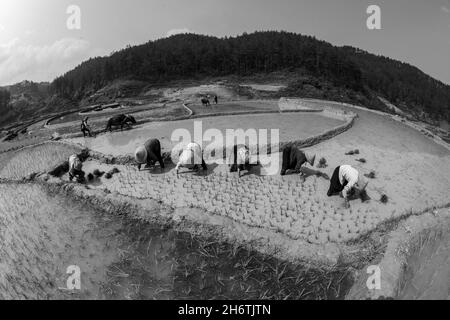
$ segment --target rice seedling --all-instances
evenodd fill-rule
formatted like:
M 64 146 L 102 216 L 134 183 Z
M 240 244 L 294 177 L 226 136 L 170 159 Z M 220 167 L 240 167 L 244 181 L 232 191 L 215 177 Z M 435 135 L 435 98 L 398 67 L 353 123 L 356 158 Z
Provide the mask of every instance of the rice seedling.
M 345 153 L 345 155 L 358 155 L 360 153 L 358 149 L 354 149 L 356 150 L 352 150 Z

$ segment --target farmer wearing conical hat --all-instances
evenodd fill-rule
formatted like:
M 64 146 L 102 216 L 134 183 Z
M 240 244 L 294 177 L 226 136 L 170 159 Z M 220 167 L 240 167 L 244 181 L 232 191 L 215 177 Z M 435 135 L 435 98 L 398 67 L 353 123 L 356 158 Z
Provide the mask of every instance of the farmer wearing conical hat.
M 349 208 L 349 197 L 360 197 L 364 202 L 365 198 L 365 190 L 368 184 L 368 182 L 359 174 L 358 170 L 349 165 L 341 165 L 335 169 L 331 178 L 330 182 L 330 186 L 327 194 L 329 197 L 340 193 L 345 201 L 345 207 Z
M 285 175 L 288 170 L 292 170 L 301 175 L 304 175 L 300 170 L 303 164 L 307 162 L 312 166 L 314 166 L 316 155 L 310 153 L 306 153 L 296 147 L 292 146 L 288 146 L 283 149 L 282 168 L 281 175 Z
M 135 160 L 139 170 L 141 169 L 141 165 L 145 163 L 147 168 L 151 166 L 154 162 L 158 161 L 160 165 L 162 171 L 165 167 L 164 162 L 162 158 L 161 151 L 161 145 L 159 139 L 151 139 L 146 141 L 144 145 L 137 148 L 135 152 Z

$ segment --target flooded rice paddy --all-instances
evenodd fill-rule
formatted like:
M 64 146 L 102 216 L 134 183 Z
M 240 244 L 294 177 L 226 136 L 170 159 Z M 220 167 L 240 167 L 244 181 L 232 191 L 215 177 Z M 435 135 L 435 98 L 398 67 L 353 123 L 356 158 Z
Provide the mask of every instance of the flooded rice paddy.
M 204 239 L 127 217 L 127 212 L 119 212 L 115 215 L 109 215 L 87 203 L 81 203 L 38 184 L 8 184 L 0 184 L 0 237 L 2 245 L 0 252 L 1 263 L 0 298 L 5 299 L 228 299 L 343 299 L 351 281 L 349 272 L 345 269 L 325 270 L 310 269 L 300 265 L 279 260 L 230 244 L 211 239 Z M 81 290 L 68 290 L 66 268 L 74 265 L 80 268 Z

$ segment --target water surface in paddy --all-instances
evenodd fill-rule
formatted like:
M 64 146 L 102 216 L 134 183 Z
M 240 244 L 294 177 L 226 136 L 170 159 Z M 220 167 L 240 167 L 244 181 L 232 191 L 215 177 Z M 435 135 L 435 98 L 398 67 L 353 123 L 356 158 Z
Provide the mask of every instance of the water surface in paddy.
M 197 119 L 166 122 L 153 122 L 128 131 L 109 133 L 99 136 L 94 139 L 87 139 L 81 138 L 73 139 L 74 142 L 80 143 L 89 148 L 102 153 L 116 156 L 127 154 L 132 154 L 137 147 L 141 145 L 149 138 L 156 138 L 160 140 L 163 147 L 163 151 L 170 151 L 175 143 L 171 142 L 172 133 L 178 129 L 187 129 L 190 133 L 193 140 L 194 136 L 194 122 L 201 123 L 201 132 L 204 134 L 207 129 L 218 129 L 225 138 L 227 129 L 241 129 L 246 130 L 251 128 L 258 129 L 268 129 L 267 139 L 270 143 L 271 129 L 278 129 L 280 141 L 285 141 L 298 140 L 320 134 L 330 129 L 343 124 L 343 121 L 313 113 L 275 113 L 273 114 L 239 115 L 229 116 L 209 117 Z M 254 144 L 252 140 L 249 144 Z M 209 141 L 204 144 L 208 145 Z

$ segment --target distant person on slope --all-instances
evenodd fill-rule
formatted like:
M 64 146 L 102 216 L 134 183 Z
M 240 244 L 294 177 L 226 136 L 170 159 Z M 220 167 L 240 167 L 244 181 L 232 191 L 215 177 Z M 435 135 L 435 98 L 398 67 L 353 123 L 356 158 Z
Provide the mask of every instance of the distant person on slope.
M 214 100 L 214 101 L 217 106 L 218 102 L 218 98 L 217 95 L 215 95 Z
M 85 173 L 82 169 L 82 163 L 78 155 L 74 154 L 69 157 L 69 180 L 71 181 L 75 178 L 76 178 L 78 183 L 81 183 L 85 181 Z
M 346 208 L 349 208 L 349 198 L 361 198 L 362 201 L 364 201 L 368 198 L 365 190 L 367 186 L 368 182 L 362 177 L 356 169 L 349 165 L 341 165 L 335 169 L 331 178 L 330 182 L 330 186 L 327 195 L 330 197 L 337 194 L 341 193 L 341 195 L 344 199 L 345 203 L 344 204 Z
M 88 124 L 88 122 L 87 124 L 89 118 L 87 117 L 85 117 L 82 121 L 81 126 L 81 130 L 83 133 L 84 137 L 86 137 L 86 133 L 90 134 L 89 135 L 89 137 L 92 137 L 90 128 Z

